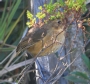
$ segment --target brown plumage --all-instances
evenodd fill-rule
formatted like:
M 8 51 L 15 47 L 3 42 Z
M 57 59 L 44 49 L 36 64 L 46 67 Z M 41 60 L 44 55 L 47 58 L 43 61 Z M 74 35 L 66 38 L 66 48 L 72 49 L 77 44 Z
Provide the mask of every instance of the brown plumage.
M 63 31 L 64 26 L 60 21 L 56 20 L 52 21 L 50 21 L 46 24 L 45 24 L 40 28 L 33 28 L 29 29 L 26 35 L 22 40 L 17 47 L 17 50 L 15 51 L 20 52 L 23 50 L 26 50 L 31 53 L 32 56 L 36 56 L 40 51 L 40 50 L 44 49 L 43 50 L 40 54 L 39 56 L 43 56 L 53 53 L 55 53 L 62 45 L 64 43 L 65 37 L 64 35 L 65 31 Z

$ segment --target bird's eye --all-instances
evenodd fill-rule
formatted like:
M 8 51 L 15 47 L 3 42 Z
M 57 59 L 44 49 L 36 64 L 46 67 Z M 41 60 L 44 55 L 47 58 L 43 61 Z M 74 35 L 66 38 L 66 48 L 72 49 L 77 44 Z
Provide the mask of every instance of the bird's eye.
M 58 23 L 59 24 L 62 22 L 59 20 Z

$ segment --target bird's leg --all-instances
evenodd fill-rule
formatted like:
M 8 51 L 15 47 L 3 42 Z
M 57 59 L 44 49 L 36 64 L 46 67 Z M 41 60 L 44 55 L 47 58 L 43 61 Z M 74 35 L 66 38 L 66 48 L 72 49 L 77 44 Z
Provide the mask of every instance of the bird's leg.
M 43 45 L 44 47 L 43 39 L 41 40 L 42 42 L 42 52 L 43 50 Z
M 27 54 L 31 56 L 29 57 L 35 57 L 27 50 L 26 49 Z

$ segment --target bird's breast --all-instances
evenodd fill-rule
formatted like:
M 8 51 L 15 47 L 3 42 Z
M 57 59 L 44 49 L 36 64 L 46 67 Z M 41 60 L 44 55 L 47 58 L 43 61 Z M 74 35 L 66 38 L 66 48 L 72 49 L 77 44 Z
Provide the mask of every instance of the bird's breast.
M 58 51 L 59 48 L 63 45 L 65 38 L 64 34 L 65 32 L 64 31 L 60 33 L 61 29 L 59 32 L 59 30 L 54 32 L 50 32 L 48 33 L 47 31 L 47 35 L 41 40 L 35 43 L 35 44 L 28 48 L 28 52 L 29 50 L 30 52 L 33 56 L 35 56 L 41 51 L 40 55 L 38 56 L 44 56 L 49 54 L 54 53 L 57 51 Z

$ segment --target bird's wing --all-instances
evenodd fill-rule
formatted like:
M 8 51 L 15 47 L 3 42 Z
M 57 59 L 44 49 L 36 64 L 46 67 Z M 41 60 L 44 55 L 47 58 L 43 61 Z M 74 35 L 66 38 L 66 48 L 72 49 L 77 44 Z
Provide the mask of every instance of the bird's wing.
M 39 41 L 46 36 L 47 32 L 47 29 L 43 27 L 41 28 L 33 28 L 29 29 L 26 35 L 22 40 L 17 47 L 16 51 L 18 52 L 19 51 L 27 48 L 31 46 L 32 45 L 33 45 L 37 42 Z

